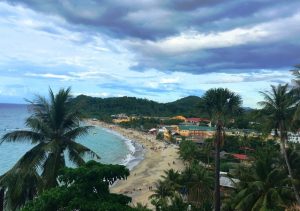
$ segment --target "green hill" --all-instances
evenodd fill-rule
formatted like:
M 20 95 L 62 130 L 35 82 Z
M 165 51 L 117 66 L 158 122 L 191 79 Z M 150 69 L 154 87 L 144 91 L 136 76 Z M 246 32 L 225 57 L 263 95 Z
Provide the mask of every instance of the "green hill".
M 170 103 L 159 103 L 154 101 L 132 97 L 123 97 L 103 98 L 99 98 L 81 95 L 73 99 L 72 104 L 76 107 L 82 108 L 82 113 L 87 117 L 100 117 L 109 116 L 114 114 L 125 113 L 129 115 L 134 115 L 151 116 L 155 117 L 160 116 L 168 116 L 183 115 L 188 117 L 195 116 L 199 116 L 200 114 L 197 107 L 199 106 L 200 101 L 200 97 L 192 96 L 186 97 Z

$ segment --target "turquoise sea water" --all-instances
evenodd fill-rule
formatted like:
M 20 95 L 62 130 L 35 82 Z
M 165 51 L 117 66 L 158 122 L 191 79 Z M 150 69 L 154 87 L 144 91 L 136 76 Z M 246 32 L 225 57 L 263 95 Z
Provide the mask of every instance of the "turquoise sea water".
M 124 138 L 105 129 L 98 127 L 94 127 L 88 135 L 78 139 L 77 141 L 84 145 L 88 147 L 98 154 L 101 158 L 100 162 L 104 163 L 121 164 L 127 165 L 130 168 L 138 163 L 138 161 L 141 159 L 137 157 L 138 150 L 139 146 L 136 146 L 132 141 L 124 139 Z M 7 132 L 19 129 L 25 129 L 24 120 L 30 115 L 27 105 L 4 104 L 0 104 L 0 137 Z M 5 143 L 5 142 L 0 145 L 0 175 L 1 175 L 11 168 L 24 153 L 29 150 L 33 146 L 29 143 Z

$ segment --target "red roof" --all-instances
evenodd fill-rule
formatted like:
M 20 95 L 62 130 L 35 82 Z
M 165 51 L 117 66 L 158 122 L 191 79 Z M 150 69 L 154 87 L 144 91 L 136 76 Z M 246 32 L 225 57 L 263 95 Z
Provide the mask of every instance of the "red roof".
M 230 154 L 235 158 L 240 160 L 244 160 L 248 159 L 247 155 L 243 154 Z
M 209 119 L 201 118 L 187 118 L 186 121 L 191 122 L 196 122 L 207 121 L 211 121 Z

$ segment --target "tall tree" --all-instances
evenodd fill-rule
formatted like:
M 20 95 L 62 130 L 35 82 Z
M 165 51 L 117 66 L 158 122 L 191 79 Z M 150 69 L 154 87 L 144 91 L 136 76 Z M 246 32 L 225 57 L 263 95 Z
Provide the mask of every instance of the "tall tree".
M 175 193 L 174 190 L 174 188 L 171 183 L 167 180 L 166 181 L 158 180 L 155 184 L 155 186 L 154 193 L 148 198 L 152 199 L 151 203 L 157 207 L 166 207 Z
M 296 110 L 294 114 L 293 119 L 294 123 L 299 123 L 293 125 L 297 125 L 298 129 L 299 128 L 300 118 L 300 65 L 296 65 L 295 67 L 296 68 L 292 70 L 292 72 L 295 77 L 295 79 L 293 81 L 293 85 L 292 92 L 295 98 L 296 100 L 297 98 L 297 103 Z
M 4 188 L 0 188 L 0 211 L 3 211 L 4 207 Z
M 58 183 L 57 178 L 59 169 L 66 166 L 65 159 L 66 152 L 70 160 L 76 165 L 81 165 L 85 163 L 83 155 L 88 154 L 95 157 L 99 157 L 92 151 L 74 140 L 78 137 L 87 134 L 90 127 L 80 125 L 80 115 L 77 110 L 71 109 L 70 104 L 71 97 L 70 92 L 70 88 L 66 89 L 62 89 L 55 95 L 51 89 L 49 91 L 49 99 L 39 96 L 33 101 L 31 101 L 31 116 L 27 118 L 25 124 L 30 129 L 10 132 L 4 135 L 1 142 L 28 142 L 35 145 L 32 149 L 27 152 L 9 171 L 0 177 L 0 186 L 5 189 L 5 200 L 10 208 L 14 210 L 24 204 L 26 200 L 32 199 L 38 191 L 56 186 Z
M 231 91 L 227 89 L 221 88 L 214 88 L 216 89 L 211 89 L 207 91 L 204 95 L 201 100 L 201 107 L 203 111 L 207 112 L 212 122 L 216 123 L 215 147 L 215 187 L 214 198 L 215 202 L 214 203 L 215 211 L 219 211 L 221 206 L 220 197 L 220 147 L 222 146 L 224 139 L 224 131 L 223 129 L 224 125 L 228 119 L 241 112 L 241 107 L 242 101 L 240 96 Z
M 287 133 L 291 126 L 297 103 L 297 100 L 294 95 L 289 89 L 287 84 L 282 85 L 280 84 L 277 86 L 271 85 L 271 91 L 260 92 L 264 98 L 264 101 L 259 102 L 259 106 L 263 106 L 262 110 L 262 114 L 268 117 L 273 123 L 273 127 L 280 132 L 279 137 L 280 135 L 281 151 L 284 158 L 289 175 L 292 180 L 292 185 L 297 202 L 300 206 L 300 199 L 299 194 L 294 183 L 294 178 L 293 174 L 288 158 L 286 150 L 286 143 L 288 138 Z
M 189 203 L 191 203 L 197 207 L 206 210 L 205 207 L 209 206 L 209 210 L 211 210 L 212 204 L 213 190 L 214 182 L 213 173 L 197 163 L 193 163 L 184 170 L 181 176 L 182 176 L 182 186 L 186 187 L 187 189 L 187 198 Z

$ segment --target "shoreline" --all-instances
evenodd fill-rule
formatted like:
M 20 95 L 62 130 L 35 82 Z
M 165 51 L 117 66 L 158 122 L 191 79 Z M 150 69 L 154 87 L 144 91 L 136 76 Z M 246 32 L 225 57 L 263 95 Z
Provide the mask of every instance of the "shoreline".
M 132 197 L 132 204 L 141 203 L 145 206 L 147 204 L 149 208 L 153 208 L 153 207 L 148 199 L 150 195 L 152 195 L 155 188 L 155 182 L 161 178 L 161 175 L 164 175 L 164 171 L 172 168 L 179 171 L 184 169 L 183 161 L 179 158 L 178 147 L 172 144 L 168 144 L 161 141 L 156 140 L 156 136 L 131 129 L 126 129 L 114 124 L 110 124 L 100 121 L 94 121 L 89 119 L 85 121 L 89 124 L 102 127 L 122 136 L 124 138 L 133 141 L 131 142 L 141 146 L 143 155 L 130 170 L 130 176 L 125 180 L 121 180 L 116 183 L 110 188 L 112 193 L 120 193 Z
M 130 171 L 144 159 L 144 155 L 145 151 L 142 145 L 134 140 L 130 139 L 129 137 L 125 137 L 125 134 L 122 134 L 110 128 L 110 127 L 114 125 L 111 125 L 100 121 L 95 124 L 95 121 L 90 122 L 91 121 L 86 121 L 88 124 L 99 127 L 103 129 L 107 132 L 119 137 L 120 139 L 124 140 L 125 144 L 127 145 L 128 149 L 130 152 L 119 164 L 119 165 L 123 165 L 127 167 Z

